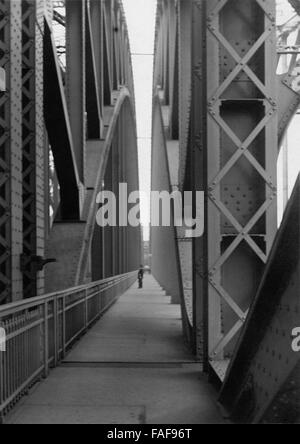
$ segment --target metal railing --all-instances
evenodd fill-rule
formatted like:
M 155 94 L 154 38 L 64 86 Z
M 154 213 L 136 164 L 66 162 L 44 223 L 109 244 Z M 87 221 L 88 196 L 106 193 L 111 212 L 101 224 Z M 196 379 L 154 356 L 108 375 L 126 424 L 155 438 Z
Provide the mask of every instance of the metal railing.
M 70 289 L 61 292 L 21 301 L 0 307 L 0 328 L 6 335 L 5 351 L 0 351 L 0 419 L 2 422 L 5 415 L 21 397 L 27 394 L 29 389 L 38 381 L 48 376 L 49 369 L 57 366 L 72 346 L 101 316 L 136 280 L 137 272 L 133 272 L 124 275 L 118 276 L 91 284 Z

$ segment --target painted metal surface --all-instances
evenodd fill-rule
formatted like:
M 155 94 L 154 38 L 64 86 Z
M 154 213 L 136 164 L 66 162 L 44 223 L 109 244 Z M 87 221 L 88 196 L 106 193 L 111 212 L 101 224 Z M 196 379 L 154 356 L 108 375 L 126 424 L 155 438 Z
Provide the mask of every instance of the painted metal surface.
M 275 11 L 274 1 L 220 1 L 207 4 L 207 74 L 208 115 L 207 138 L 207 167 L 208 219 L 207 234 L 208 238 L 209 308 L 209 357 L 213 361 L 231 357 L 239 334 L 258 286 L 276 231 L 276 186 L 277 144 L 276 134 L 277 124 L 276 67 Z
M 66 95 L 72 133 L 73 137 L 74 151 L 80 181 L 85 184 L 86 136 L 86 92 L 86 34 L 86 1 L 66 1 L 66 57 L 67 61 L 66 78 Z
M 207 123 L 207 116 L 206 112 L 207 106 L 207 85 L 206 81 L 208 73 L 206 66 L 207 53 L 206 20 L 206 6 L 205 2 L 193 2 L 191 14 L 192 26 L 191 57 L 192 62 L 191 83 L 191 94 L 192 100 L 190 112 L 191 116 L 190 129 L 190 142 L 188 146 L 190 152 L 186 169 L 186 178 L 190 177 L 191 184 L 190 187 L 193 191 L 206 190 L 208 173 L 207 168 L 207 160 L 208 154 L 206 129 Z M 193 240 L 192 247 L 192 256 L 193 284 L 192 289 L 194 332 L 193 331 L 194 347 L 198 357 L 201 357 L 207 368 L 208 354 L 208 301 L 207 297 L 208 289 L 207 275 L 208 271 L 208 265 L 207 261 L 208 251 L 208 240 L 206 234 L 203 237 Z M 205 214 L 205 224 L 207 230 L 208 228 L 208 216 L 207 195 L 206 197 L 204 210 Z M 216 316 L 214 320 L 216 329 L 218 329 L 220 320 Z
M 105 243 L 102 232 L 99 244 L 93 242 L 96 225 L 96 195 L 102 189 L 107 167 L 112 169 L 115 189 L 121 179 L 130 183 L 130 191 L 138 189 L 137 143 L 132 69 L 128 34 L 122 3 L 118 0 L 106 2 L 85 0 L 53 2 L 48 0 L 1 1 L 1 36 L 0 61 L 6 75 L 6 90 L 0 96 L 1 120 L 0 246 L 0 303 L 39 295 L 50 290 L 56 290 L 91 281 L 94 271 L 103 269 Z M 115 264 L 110 271 L 110 276 L 138 268 L 140 264 L 140 227 L 133 230 L 113 230 Z M 60 40 L 56 36 L 57 7 L 59 11 Z M 111 149 L 115 154 L 114 164 L 108 166 L 108 159 Z M 127 252 L 130 242 L 137 246 Z M 38 264 L 47 264 L 43 271 Z M 93 276 L 103 276 L 97 272 Z
M 1 173 L 0 186 L 0 303 L 14 299 L 22 299 L 22 277 L 19 265 L 19 259 L 22 252 L 22 137 L 22 78 L 21 65 L 22 61 L 21 34 L 21 3 L 15 0 L 0 2 L 0 28 L 1 32 L 0 65 L 5 69 L 7 77 L 7 90 L 0 97 L 0 110 L 1 114 L 0 127 L 1 134 L 0 143 L 1 147 L 0 154 L 0 169 Z
M 44 45 L 44 110 L 45 122 L 52 153 L 54 158 L 55 169 L 60 185 L 60 195 L 61 199 L 60 216 L 62 220 L 75 220 L 80 218 L 80 194 L 79 189 L 80 185 L 79 174 L 76 161 L 73 140 L 73 136 L 68 112 L 61 68 L 59 64 L 53 34 L 49 24 L 46 20 L 45 24 Z M 60 133 L 59 139 L 56 133 Z
M 152 227 L 151 230 L 152 273 L 158 281 L 167 294 L 171 296 L 174 303 L 182 303 L 183 310 L 185 310 L 184 300 L 181 297 L 181 280 L 179 264 L 179 259 L 176 240 L 177 236 L 177 229 L 172 225 L 169 227 Z M 171 192 L 174 190 L 169 167 L 170 166 L 167 148 L 167 141 L 165 137 L 165 131 L 162 112 L 162 104 L 158 96 L 156 95 L 153 110 L 153 135 L 152 158 L 153 165 L 152 176 L 152 190 L 161 192 L 166 190 Z
M 38 273 L 32 257 L 39 256 L 44 257 L 45 236 L 44 205 L 44 133 L 43 110 L 43 38 L 44 16 L 44 1 L 23 1 L 22 3 L 22 109 L 23 113 L 22 136 L 23 144 L 22 148 L 23 178 L 23 261 L 23 298 L 29 298 L 40 294 L 44 291 L 43 273 Z
M 187 117 L 185 117 L 186 126 L 180 124 L 184 111 L 188 106 L 189 99 L 185 93 L 189 87 L 189 83 L 185 84 L 185 78 L 181 75 L 184 70 L 190 71 L 188 66 L 179 68 L 179 62 L 184 51 L 183 42 L 179 37 L 178 8 L 174 1 L 159 1 L 157 11 L 154 74 L 154 89 L 152 163 L 152 190 L 157 191 L 175 191 L 181 189 L 181 175 L 178 167 L 183 165 L 181 161 L 187 151 L 186 140 L 189 125 Z M 172 227 L 157 228 L 153 226 L 151 235 L 153 271 L 156 278 L 162 286 L 172 297 L 174 303 L 181 303 L 185 337 L 190 343 L 193 320 L 192 283 L 192 243 L 190 239 L 186 239 L 182 230 Z M 181 13 L 184 17 L 184 23 L 187 24 L 190 9 Z M 185 107 L 181 104 L 184 97 Z
M 54 291 L 65 285 L 79 284 L 90 280 L 95 276 L 104 276 L 109 277 L 124 270 L 138 268 L 140 260 L 140 230 L 135 228 L 130 236 L 131 229 L 109 229 L 101 230 L 95 224 L 97 208 L 96 198 L 99 191 L 108 186 L 106 177 L 110 168 L 112 173 L 112 185 L 115 191 L 121 179 L 130 184 L 131 190 L 138 190 L 137 142 L 135 124 L 135 117 L 132 69 L 130 59 L 129 43 L 122 5 L 117 2 L 101 2 L 85 4 L 86 9 L 70 9 L 66 17 L 67 41 L 66 53 L 69 63 L 81 63 L 82 59 L 86 60 L 84 77 L 86 81 L 82 85 L 85 100 L 81 101 L 86 109 L 84 126 L 87 130 L 81 135 L 85 140 L 84 146 L 85 154 L 81 159 L 84 164 L 84 172 L 89 171 L 77 184 L 79 191 L 80 215 L 75 217 L 68 213 L 66 207 L 65 227 L 58 221 L 54 222 L 47 250 L 47 256 L 62 258 L 57 264 L 52 266 L 47 275 L 47 290 Z M 85 35 L 85 45 L 80 53 L 71 36 L 79 27 Z M 71 145 L 70 150 L 73 160 L 74 170 L 78 169 L 72 124 L 70 124 Z M 123 250 L 129 242 L 128 238 L 137 246 L 127 253 Z M 72 77 L 73 70 L 69 70 L 70 84 L 83 81 L 77 74 L 77 80 Z M 71 196 L 67 187 L 65 193 L 61 189 L 62 208 L 65 208 L 63 196 Z M 78 109 L 73 111 L 73 119 L 82 119 Z M 68 179 L 60 166 L 63 180 Z M 111 152 L 114 157 L 113 166 L 110 162 Z M 66 265 L 68 255 L 73 260 Z M 105 252 L 97 251 L 97 244 Z M 122 60 L 125 54 L 127 58 L 125 65 Z M 112 37 L 112 29 L 118 30 Z M 112 68 L 118 65 L 120 70 Z M 120 263 L 123 256 L 125 262 Z
M 222 381 L 256 292 L 277 230 L 277 182 L 278 130 L 279 126 L 279 144 L 290 120 L 298 107 L 299 93 L 293 88 L 297 83 L 297 50 L 291 55 L 289 71 L 283 78 L 276 75 L 276 48 L 280 48 L 276 31 L 275 3 L 271 1 L 241 1 L 236 0 L 176 2 L 170 1 L 158 1 L 156 32 L 154 77 L 154 96 L 160 100 L 166 141 L 180 139 L 178 185 L 181 190 L 204 190 L 206 194 L 205 212 L 206 222 L 205 236 L 190 244 L 181 241 L 180 232 L 176 240 L 183 287 L 182 297 L 186 315 L 184 322 L 186 335 L 198 356 L 208 362 Z M 177 99 L 173 89 L 176 84 L 179 89 L 179 135 L 174 132 L 174 115 L 171 104 Z M 177 34 L 174 34 L 173 6 L 176 7 Z M 174 67 L 179 74 L 178 83 L 170 74 Z M 186 34 L 186 23 L 192 23 L 192 33 Z M 168 167 L 175 178 L 174 167 L 169 163 Z M 154 133 L 160 130 L 155 126 Z
M 234 419 L 244 422 L 267 423 L 298 423 L 300 418 L 299 401 L 299 351 L 293 347 L 293 332 L 299 323 L 299 306 L 300 300 L 299 291 L 300 281 L 299 254 L 300 212 L 299 208 L 300 196 L 300 176 L 298 179 L 294 191 L 287 208 L 282 224 L 275 241 L 267 266 L 266 270 L 237 348 L 222 389 L 220 400 Z
M 182 242 L 177 237 L 185 304 L 190 326 L 194 328 L 194 346 L 199 356 L 205 354 L 205 331 L 209 329 L 209 356 L 212 361 L 225 359 L 231 356 L 237 336 L 247 315 L 250 303 L 254 295 L 276 231 L 276 177 L 277 141 L 274 137 L 277 127 L 277 112 L 275 50 L 275 12 L 273 2 L 243 2 L 231 1 L 213 2 L 193 1 L 188 8 L 185 2 L 177 2 L 178 31 L 175 39 L 179 47 L 180 84 L 186 93 L 180 95 L 180 157 L 179 187 L 186 190 L 205 190 L 207 194 L 206 219 L 206 237 L 194 242 L 189 254 L 187 244 Z M 170 105 L 174 92 L 170 71 L 174 71 L 174 34 L 172 40 L 172 9 L 174 2 L 159 2 L 157 14 L 155 84 L 164 107 L 169 107 L 169 123 L 165 125 L 166 137 L 172 139 L 172 112 Z M 188 20 L 192 21 L 192 40 L 187 39 L 182 27 Z M 190 46 L 192 70 L 182 67 L 183 60 L 187 60 Z M 242 264 L 243 274 L 237 273 L 236 263 Z M 209 301 L 209 312 L 207 320 L 207 301 Z

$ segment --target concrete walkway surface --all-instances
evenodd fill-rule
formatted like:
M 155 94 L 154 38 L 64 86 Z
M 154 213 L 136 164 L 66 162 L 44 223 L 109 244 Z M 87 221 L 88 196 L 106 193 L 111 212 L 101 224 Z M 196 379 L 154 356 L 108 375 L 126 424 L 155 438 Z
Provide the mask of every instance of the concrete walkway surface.
M 51 372 L 49 378 L 36 386 L 28 397 L 24 398 L 8 418 L 8 424 L 199 424 L 219 424 L 224 422 L 216 406 L 215 393 L 201 372 L 201 365 L 195 362 L 193 357 L 185 346 L 182 337 L 180 306 L 171 305 L 170 297 L 167 297 L 152 277 L 146 275 L 144 289 L 139 291 L 135 284 L 88 333 L 70 353 L 60 367 Z

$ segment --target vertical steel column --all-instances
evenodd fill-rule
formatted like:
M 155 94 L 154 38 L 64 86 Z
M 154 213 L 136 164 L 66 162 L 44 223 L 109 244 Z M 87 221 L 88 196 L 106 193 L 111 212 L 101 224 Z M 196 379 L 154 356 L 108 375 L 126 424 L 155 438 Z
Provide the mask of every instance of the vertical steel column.
M 126 153 L 124 165 L 125 171 L 124 176 L 128 185 L 128 195 L 133 192 L 139 190 L 138 169 L 137 144 L 135 124 L 134 116 L 132 112 L 130 104 L 128 100 L 122 111 L 122 118 L 124 130 L 123 133 L 123 149 Z M 127 255 L 126 253 L 127 261 L 127 268 L 130 272 L 138 269 L 141 263 L 140 247 L 140 227 L 136 227 L 128 226 L 126 235 Z M 128 208 L 131 208 L 130 204 Z
M 21 86 L 22 82 L 21 63 L 22 52 L 21 45 L 21 2 L 14 0 L 0 1 L 0 65 L 6 70 L 7 86 L 6 92 L 0 94 L 0 227 L 0 303 L 8 302 L 22 298 L 22 275 L 20 269 L 20 256 L 22 252 L 22 141 L 21 137 L 22 127 L 22 105 Z
M 164 56 L 163 65 L 163 87 L 164 93 L 165 105 L 169 105 L 170 96 L 169 95 L 170 88 L 169 85 L 169 50 L 170 26 L 168 18 L 169 14 L 168 15 L 169 9 L 169 4 L 167 0 L 163 0 L 163 24 L 162 28 L 163 38 L 163 48 L 164 48 L 163 52 Z
M 103 246 L 103 228 L 102 228 L 96 224 L 94 231 L 93 239 L 91 249 L 91 255 L 92 281 L 98 281 L 104 279 L 103 272 Z
M 283 190 L 283 211 L 285 210 L 288 203 L 289 197 L 289 179 L 288 175 L 289 169 L 288 156 L 289 152 L 288 147 L 289 149 L 288 135 L 286 134 L 283 139 L 282 147 L 278 146 L 282 149 L 282 169 L 281 174 L 282 172 Z M 288 55 L 283 55 L 282 60 L 283 68 L 284 72 L 289 72 Z M 284 36 L 282 40 L 283 40 L 283 44 L 287 46 L 288 42 L 288 36 Z
M 179 100 L 179 124 L 180 154 L 180 159 L 179 182 L 182 188 L 185 179 L 189 137 L 190 132 L 191 106 L 191 71 L 192 65 L 191 50 L 192 44 L 191 40 L 192 36 L 191 27 L 191 22 L 193 15 L 193 3 L 182 0 L 178 4 L 178 12 L 179 40 L 178 44 L 179 56 Z
M 154 86 L 159 85 L 162 89 L 163 77 L 163 58 L 162 37 L 162 27 L 158 25 L 159 21 L 161 18 L 162 11 L 162 7 L 161 3 L 158 3 L 157 6 L 156 29 L 154 59 Z
M 103 4 L 102 0 L 90 0 L 91 21 L 92 25 L 92 29 L 94 48 L 94 53 L 96 69 L 98 84 L 98 88 L 100 108 L 101 119 L 103 119 L 103 109 L 104 105 L 103 88 L 103 29 Z M 101 122 L 101 127 L 103 126 L 103 122 Z M 102 133 L 102 127 L 101 130 Z
M 127 129 L 125 123 L 125 118 L 123 112 L 122 115 L 122 157 L 123 173 L 122 182 L 126 182 L 128 184 L 127 172 L 126 161 L 126 135 Z M 128 269 L 128 251 L 127 253 L 128 247 L 128 242 L 127 244 L 128 237 L 127 232 L 128 234 L 128 226 L 124 228 L 123 229 L 123 273 L 126 273 Z M 127 197 L 128 199 L 128 194 Z
M 208 246 L 208 293 L 209 315 L 209 355 L 212 366 L 222 378 L 223 367 L 222 363 L 231 357 L 240 331 L 247 316 L 249 306 L 255 295 L 277 228 L 276 190 L 277 130 L 275 4 L 274 0 L 220 0 L 206 1 L 207 43 L 207 56 L 206 60 L 208 108 L 206 166 L 207 170 L 208 220 L 206 229 Z M 196 2 L 200 7 L 202 2 Z
M 113 89 L 117 91 L 120 85 L 120 37 L 119 39 L 120 31 L 120 15 L 117 6 L 116 2 L 114 5 L 113 16 L 113 24 L 112 22 L 113 30 L 113 55 L 112 53 L 113 59 Z
M 22 135 L 23 145 L 22 149 L 23 157 L 23 254 L 22 258 L 23 284 L 23 298 L 30 298 L 42 293 L 44 289 L 43 272 L 39 273 L 38 277 L 33 259 L 36 255 L 44 257 L 45 228 L 44 213 L 44 132 L 43 105 L 43 40 L 44 12 L 44 0 L 22 0 L 22 96 L 23 118 Z
M 174 140 L 178 140 L 178 96 L 178 46 L 177 11 L 176 6 L 174 2 L 169 2 L 169 19 L 168 17 L 169 24 L 169 59 L 168 63 L 169 67 L 169 89 L 170 113 L 171 111 L 170 122 L 169 137 Z
M 90 1 L 87 0 L 86 5 L 86 101 L 87 123 L 87 139 L 100 139 L 101 133 L 101 110 L 99 96 L 98 71 L 96 63 L 94 39 L 94 30 L 92 24 L 92 13 Z M 95 26 L 99 29 L 99 24 Z M 97 45 L 97 49 L 100 43 L 100 41 Z
M 207 178 L 206 166 L 207 154 L 206 152 L 207 140 L 205 128 L 207 123 L 206 112 L 207 107 L 206 102 L 206 81 L 207 77 L 206 66 L 206 2 L 193 2 L 192 11 L 192 82 L 191 95 L 192 99 L 191 116 L 191 138 L 188 158 L 190 162 L 187 165 L 187 169 L 192 177 L 193 191 L 201 191 L 206 188 Z M 193 343 L 195 352 L 197 357 L 207 363 L 208 354 L 207 319 L 208 314 L 207 309 L 207 239 L 204 237 L 193 239 Z M 215 323 L 213 324 L 216 329 L 221 328 Z
M 105 278 L 111 277 L 113 274 L 113 227 L 107 226 L 103 228 L 104 243 L 103 241 L 104 255 L 104 274 Z M 107 191 L 113 191 L 112 182 L 112 157 L 113 159 L 112 151 L 111 147 L 108 160 L 106 170 L 104 185 L 104 189 Z
M 114 139 L 112 145 L 112 190 L 115 196 L 118 197 L 119 187 L 119 124 L 120 126 L 119 119 L 116 127 Z M 113 275 L 119 275 L 119 251 L 120 253 L 119 246 L 120 248 L 119 241 L 119 228 L 120 227 L 116 226 L 112 228 L 112 243 L 113 259 Z M 118 200 L 117 198 L 116 219 L 118 224 L 119 215 Z
M 107 107 L 111 105 L 112 81 L 112 74 L 113 70 L 112 63 L 113 52 L 112 37 L 112 0 L 104 0 L 104 12 L 103 19 L 104 27 L 103 25 L 104 39 L 104 67 L 103 65 L 104 73 L 104 103 Z
M 120 66 L 119 70 L 120 74 L 119 75 L 120 81 L 120 85 L 124 85 L 126 84 L 125 77 L 125 58 L 126 54 L 125 43 L 125 25 L 123 21 L 122 20 L 122 16 L 120 11 L 120 56 L 119 54 L 120 60 Z
M 119 117 L 118 130 L 118 153 L 119 161 L 118 159 L 119 171 L 119 177 L 118 184 L 126 182 L 124 174 L 123 155 L 123 146 L 124 148 L 123 139 L 124 136 L 123 131 L 123 114 L 122 110 Z M 122 274 L 124 269 L 123 262 L 124 247 L 123 242 L 124 231 L 124 227 L 121 227 L 119 222 L 118 232 L 119 231 L 118 235 L 119 253 L 119 274 Z M 118 201 L 122 204 L 119 197 Z M 119 216 L 120 218 L 120 213 Z
M 86 60 L 86 22 L 85 18 L 86 10 L 86 0 L 66 0 L 66 42 L 67 64 L 66 82 L 67 90 L 67 98 L 71 125 L 75 152 L 80 180 L 84 183 L 85 179 L 85 159 L 86 137 L 86 68 L 85 64 Z

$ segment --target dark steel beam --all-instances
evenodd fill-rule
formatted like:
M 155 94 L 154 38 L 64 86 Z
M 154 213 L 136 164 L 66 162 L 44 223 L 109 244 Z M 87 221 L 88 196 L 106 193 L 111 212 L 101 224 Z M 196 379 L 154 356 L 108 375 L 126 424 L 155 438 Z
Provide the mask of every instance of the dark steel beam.
M 118 1 L 79 0 L 54 3 L 50 0 L 6 0 L 0 2 L 0 63 L 6 75 L 6 85 L 1 84 L 0 109 L 0 304 L 44 293 L 44 273 L 41 267 L 50 261 L 44 258 L 44 251 L 59 262 L 46 269 L 46 286 L 55 290 L 91 279 L 91 267 L 94 277 L 102 274 L 105 236 L 103 232 L 95 230 L 96 196 L 102 185 L 105 174 L 108 154 L 114 144 L 114 160 L 110 166 L 113 180 L 112 189 L 116 190 L 120 180 L 134 182 L 134 190 L 138 189 L 137 151 L 132 69 L 130 59 L 129 42 L 122 4 Z M 113 241 L 116 248 L 109 273 L 113 274 L 128 269 L 133 265 L 138 268 L 140 260 L 140 229 L 133 231 L 134 245 L 139 245 L 138 252 L 134 247 L 128 254 L 124 229 L 116 231 L 109 247 L 112 255 Z M 54 40 L 53 13 L 55 21 L 66 27 L 67 71 L 61 69 Z M 104 96 L 109 107 L 105 110 L 106 122 L 105 132 L 102 119 Z M 66 7 L 66 19 L 57 11 L 53 11 L 53 6 Z M 49 152 L 53 154 L 54 162 L 49 160 Z M 91 255 L 93 238 L 95 255 Z M 129 88 L 118 88 L 125 82 Z M 113 91 L 113 68 L 115 88 L 119 91 Z M 54 214 L 49 217 L 51 204 Z M 89 168 L 87 179 L 86 169 L 87 164 Z
M 228 411 L 231 417 L 242 422 L 286 422 L 290 423 L 299 421 L 299 412 L 300 388 L 299 373 L 300 357 L 298 353 L 292 349 L 293 330 L 299 326 L 300 280 L 300 180 L 299 176 L 271 253 L 264 276 L 253 304 L 221 392 L 220 401 Z
M 103 131 L 103 109 L 104 105 L 103 100 L 103 86 L 104 82 L 103 77 L 103 55 L 104 47 L 103 42 L 104 38 L 103 25 L 103 0 L 91 0 L 90 2 L 91 24 L 93 39 L 94 52 L 98 89 L 100 109 L 101 123 L 101 131 Z
M 113 55 L 112 36 L 112 4 L 109 0 L 105 0 L 103 8 L 104 8 L 103 15 L 103 37 L 104 35 L 103 46 L 104 49 L 103 54 L 103 75 L 104 85 L 103 83 L 104 96 L 103 98 L 105 107 L 111 105 L 113 85 L 112 76 L 113 78 L 112 69 L 112 59 Z
M 92 19 L 90 7 L 86 6 L 86 78 L 86 99 L 87 121 L 87 131 L 88 139 L 100 139 L 101 135 L 101 113 L 99 97 L 99 90 L 100 86 L 98 82 L 98 76 L 96 62 L 94 41 L 93 34 Z M 98 26 L 101 26 L 99 22 Z
M 86 0 L 75 0 L 77 1 L 68 0 L 66 3 L 66 50 L 67 58 L 66 81 L 66 94 L 71 126 L 76 161 L 80 181 L 85 184 L 86 166 L 85 162 L 86 150 L 86 57 Z
M 44 205 L 45 198 L 44 179 L 44 120 L 43 97 L 43 53 L 44 3 L 40 0 L 22 0 L 22 7 L 22 85 L 23 129 L 22 133 L 23 145 L 22 149 L 23 157 L 23 249 L 22 260 L 23 282 L 23 298 L 29 298 L 44 293 L 44 281 L 43 272 L 38 272 L 33 258 L 39 256 L 44 258 L 45 238 L 45 228 Z
M 20 269 L 20 256 L 22 252 L 23 237 L 22 218 L 22 110 L 22 46 L 21 23 L 22 19 L 21 2 L 14 0 L 0 2 L 0 36 L 1 41 L 0 52 L 0 64 L 6 73 L 6 91 L 0 93 L 0 304 L 22 298 L 22 275 Z
M 206 66 L 207 55 L 206 16 L 206 6 L 205 2 L 194 2 L 191 13 L 192 19 L 192 42 L 191 46 L 192 50 L 192 82 L 191 95 L 192 99 L 191 110 L 191 120 L 189 146 L 188 144 L 189 153 L 186 171 L 186 177 L 191 177 L 191 184 L 190 188 L 194 191 L 206 189 L 207 179 L 207 135 L 205 129 L 207 126 L 207 118 L 206 114 L 207 104 L 207 86 L 206 81 L 208 73 Z M 194 351 L 198 357 L 202 359 L 208 369 L 208 297 L 208 285 L 207 281 L 208 271 L 208 242 L 207 235 L 193 240 L 193 341 Z M 208 216 L 208 207 L 206 200 L 204 213 Z M 208 221 L 206 220 L 205 226 L 208 227 Z M 202 66 L 202 71 L 198 68 Z
M 61 216 L 63 220 L 80 220 L 79 188 L 79 180 L 73 144 L 73 140 L 66 102 L 64 94 L 64 89 L 61 75 L 61 71 L 56 54 L 55 44 L 50 28 L 46 20 L 45 24 L 44 47 L 44 105 L 45 119 L 50 143 L 53 153 L 57 174 L 61 189 Z
M 277 215 L 276 197 L 277 193 L 277 113 L 275 15 L 275 5 L 273 0 L 264 1 L 214 0 L 207 2 L 206 22 L 207 34 L 206 82 L 207 94 L 207 152 L 206 165 L 207 183 L 205 189 L 208 197 L 206 234 L 208 245 L 208 263 L 209 353 L 211 367 L 222 380 L 224 376 L 224 366 L 232 356 L 251 303 L 257 290 L 277 229 L 276 219 Z M 202 76 L 202 68 L 199 64 L 199 75 Z

